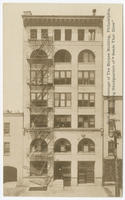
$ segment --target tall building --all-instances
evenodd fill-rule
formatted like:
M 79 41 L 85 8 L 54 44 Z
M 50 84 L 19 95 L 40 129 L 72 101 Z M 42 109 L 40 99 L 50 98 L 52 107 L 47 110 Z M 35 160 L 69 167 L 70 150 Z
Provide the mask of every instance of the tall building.
M 103 39 L 103 16 L 96 16 L 96 10 L 93 11 L 92 15 L 84 16 L 44 16 L 34 15 L 30 12 L 24 12 L 23 18 L 24 32 L 24 149 L 23 178 L 31 180 L 42 180 L 47 184 L 63 178 L 64 186 L 93 183 L 98 184 L 102 184 L 103 162 L 102 153 L 103 131 L 104 127 L 103 122 Z

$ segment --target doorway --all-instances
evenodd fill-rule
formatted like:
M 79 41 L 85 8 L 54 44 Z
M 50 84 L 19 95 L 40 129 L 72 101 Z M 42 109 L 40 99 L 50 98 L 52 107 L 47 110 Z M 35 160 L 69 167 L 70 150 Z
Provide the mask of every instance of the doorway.
M 71 162 L 69 161 L 55 161 L 54 164 L 54 180 L 58 179 L 62 179 L 63 181 L 64 186 L 71 186 Z
M 89 183 L 94 183 L 94 162 L 92 161 L 79 161 L 78 164 L 78 184 Z

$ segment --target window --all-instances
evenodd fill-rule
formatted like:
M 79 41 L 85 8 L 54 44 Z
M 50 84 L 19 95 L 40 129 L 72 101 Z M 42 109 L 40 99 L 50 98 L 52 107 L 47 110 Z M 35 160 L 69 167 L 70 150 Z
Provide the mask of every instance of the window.
M 93 115 L 79 115 L 78 118 L 78 128 L 94 128 L 95 126 L 95 116 Z
M 32 40 L 36 40 L 37 38 L 37 30 L 35 29 L 31 29 L 30 32 L 30 39 Z
M 68 128 L 66 127 L 71 127 L 71 115 L 55 115 L 54 120 L 54 127 L 57 128 L 62 128 L 63 127 Z
M 71 93 L 55 93 L 55 107 L 70 107 L 71 105 Z
M 10 153 L 10 143 L 8 142 L 4 142 L 4 154 L 6 155 Z
M 71 71 L 64 71 L 60 70 L 62 71 L 55 71 L 54 85 L 55 84 L 71 84 Z
M 65 32 L 65 40 L 67 41 L 71 41 L 72 34 L 72 30 L 70 29 L 66 29 Z
M 95 152 L 95 144 L 94 143 L 91 139 L 85 138 L 81 140 L 78 145 L 78 152 Z
M 56 29 L 55 31 L 54 29 L 54 40 L 56 41 L 60 41 L 61 39 L 61 30 L 60 29 Z
M 54 148 L 54 152 L 70 152 L 71 150 L 71 146 L 70 142 L 66 139 L 60 138 L 62 139 L 57 140 L 55 143 Z
M 48 151 L 48 147 L 46 142 L 45 141 L 45 140 L 40 139 L 36 139 L 32 141 L 30 145 L 30 152 L 34 152 L 32 153 L 37 152 L 47 152 Z
M 89 40 L 91 41 L 95 40 L 95 29 L 90 29 L 89 32 Z
M 93 52 L 89 50 L 84 50 L 80 52 L 78 56 L 78 62 L 81 63 L 82 62 L 83 63 L 87 63 L 92 64 L 90 63 L 95 63 L 95 56 Z
M 54 58 L 54 62 L 60 62 L 58 63 L 63 62 L 71 62 L 71 54 L 66 50 L 60 50 L 56 52 Z
M 48 98 L 47 93 L 31 93 L 31 104 L 37 106 L 47 106 L 47 100 Z
M 47 115 L 32 115 L 31 114 L 30 119 L 31 128 L 38 127 L 38 128 L 43 127 L 47 127 L 48 123 Z
M 112 140 L 110 141 L 108 141 L 108 155 L 113 155 L 114 153 L 114 141 Z
M 108 100 L 108 113 L 113 114 L 115 114 L 115 100 L 111 99 L 112 100 Z
M 31 84 L 34 85 L 38 85 L 47 84 L 48 80 L 48 73 L 47 75 L 48 72 L 47 71 L 35 70 L 31 70 Z
M 40 161 L 34 160 L 36 161 L 30 161 L 30 176 L 41 176 L 46 175 L 48 170 L 47 169 L 48 164 L 47 161 Z
M 42 29 L 41 32 L 41 38 L 47 38 L 48 36 L 48 29 Z
M 78 84 L 90 85 L 94 85 L 95 83 L 95 71 L 79 71 L 78 74 Z
M 115 129 L 114 120 L 110 119 L 108 123 L 109 125 L 109 132 L 113 132 Z
M 10 123 L 8 122 L 4 122 L 4 135 L 6 135 L 10 134 Z
M 30 58 L 34 59 L 35 64 L 38 63 L 42 64 L 41 63 L 41 60 L 38 59 L 47 59 L 48 57 L 45 51 L 44 51 L 40 49 L 37 49 L 35 50 L 31 53 Z M 32 62 L 33 64 L 33 61 Z
M 95 105 L 95 94 L 93 93 L 79 93 L 78 96 L 78 106 L 81 107 L 88 107 L 86 106 L 94 107 Z
M 78 32 L 78 41 L 83 41 L 84 39 L 84 30 L 83 29 L 79 29 Z

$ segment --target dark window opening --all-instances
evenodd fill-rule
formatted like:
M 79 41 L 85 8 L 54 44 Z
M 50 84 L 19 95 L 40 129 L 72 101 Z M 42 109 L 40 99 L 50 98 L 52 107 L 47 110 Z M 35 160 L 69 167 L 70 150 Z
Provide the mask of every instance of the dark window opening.
M 111 155 L 111 157 L 114 153 L 114 145 L 115 145 L 113 140 L 112 140 L 108 142 L 108 155 Z
M 66 50 L 60 50 L 56 52 L 54 58 L 54 62 L 71 62 L 71 54 Z
M 95 56 L 93 52 L 89 50 L 84 50 L 80 52 L 78 56 L 78 62 L 81 63 L 81 62 L 84 63 L 95 63 Z
M 40 127 L 47 127 L 48 126 L 48 122 L 47 115 L 31 115 L 30 118 L 30 124 L 32 128 L 35 127 L 39 128 Z
M 30 77 L 31 75 L 30 79 L 31 77 L 31 81 L 30 81 L 32 85 L 36 85 L 37 86 L 45 84 L 49 83 L 48 82 L 48 72 L 47 71 L 35 70 L 31 70 Z
M 84 39 L 84 30 L 83 29 L 79 29 L 78 32 L 78 41 L 83 41 Z
M 95 83 L 95 71 L 79 71 L 78 74 L 78 84 L 89 85 L 94 85 Z
M 54 40 L 56 41 L 60 41 L 61 39 L 61 30 L 60 29 L 56 29 L 55 31 L 54 29 Z
M 79 142 L 78 147 L 78 152 L 95 152 L 95 145 L 93 141 L 90 139 L 86 138 L 84 139 L 83 139 Z
M 95 94 L 93 93 L 79 93 L 78 100 L 78 106 L 81 107 L 94 107 L 95 105 Z
M 30 147 L 30 152 L 34 152 L 32 153 L 37 152 L 47 152 L 48 151 L 48 147 L 46 142 L 45 141 L 45 140 L 40 139 L 36 139 L 32 141 Z
M 55 115 L 54 118 L 54 127 L 57 128 L 64 128 L 65 127 L 66 128 L 71 127 L 71 115 Z
M 94 128 L 95 126 L 95 116 L 93 115 L 79 115 L 78 118 L 78 128 Z
M 37 38 L 37 30 L 35 29 L 31 29 L 30 32 L 30 39 L 32 40 L 36 40 Z
M 65 40 L 67 41 L 71 41 L 72 34 L 72 30 L 70 29 L 66 29 L 65 32 Z
M 47 161 L 30 161 L 30 176 L 40 176 L 48 174 L 47 173 Z
M 8 155 L 10 152 L 10 143 L 8 142 L 4 142 L 4 155 Z
M 54 147 L 54 152 L 70 152 L 71 150 L 71 145 L 69 141 L 65 139 L 60 139 L 56 141 Z
M 115 114 L 115 100 L 108 100 L 108 113 L 111 114 Z
M 4 134 L 6 135 L 10 134 L 10 123 L 8 122 L 4 122 Z
M 42 29 L 41 32 L 41 38 L 47 38 L 48 36 L 48 29 Z
M 47 99 L 48 99 L 47 93 L 31 93 L 31 105 L 34 106 L 32 105 L 37 106 L 47 106 L 47 101 L 48 103 Z
M 71 71 L 64 71 L 60 70 L 62 71 L 55 71 L 54 84 L 60 84 L 58 85 L 63 84 L 71 84 Z
M 55 107 L 70 107 L 71 105 L 71 93 L 55 93 L 55 102 L 54 100 L 55 104 Z

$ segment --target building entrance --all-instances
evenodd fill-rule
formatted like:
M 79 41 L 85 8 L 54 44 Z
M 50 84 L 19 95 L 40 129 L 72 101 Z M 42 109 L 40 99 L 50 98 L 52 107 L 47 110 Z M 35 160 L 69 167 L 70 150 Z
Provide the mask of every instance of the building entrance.
M 55 161 L 54 164 L 54 177 L 55 181 L 57 179 L 62 179 L 64 184 L 64 186 L 70 186 L 71 184 L 71 162 L 67 161 Z
M 94 162 L 92 161 L 79 161 L 78 164 L 78 184 L 89 183 L 94 183 Z

